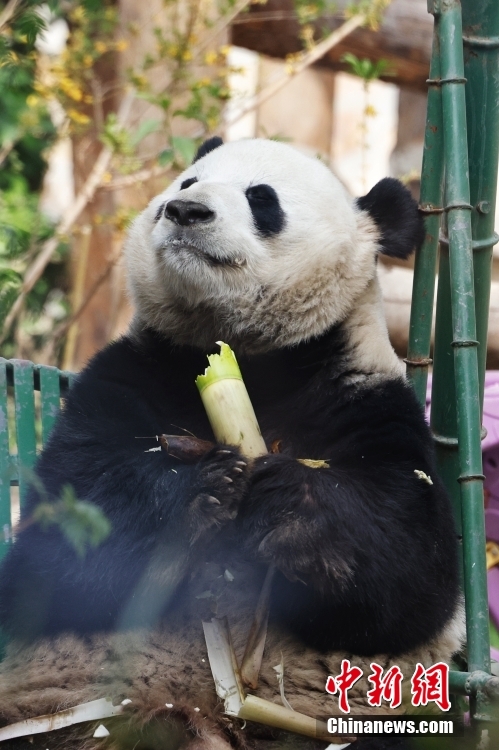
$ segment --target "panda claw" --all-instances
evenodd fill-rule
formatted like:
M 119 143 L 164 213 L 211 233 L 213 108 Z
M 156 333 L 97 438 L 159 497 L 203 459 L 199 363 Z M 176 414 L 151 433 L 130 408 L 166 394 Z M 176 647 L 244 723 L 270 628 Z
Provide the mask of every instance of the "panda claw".
M 237 466 L 246 467 L 247 465 L 247 463 L 243 461 L 237 461 L 236 464 Z
M 235 467 L 233 470 L 235 472 L 242 473 L 243 469 L 239 467 Z
M 230 477 L 224 476 L 223 478 L 226 483 L 233 483 L 233 481 Z
M 209 496 L 208 499 L 208 503 L 212 504 L 213 505 L 221 505 L 220 501 L 216 498 L 213 496 Z
M 229 454 L 233 453 L 229 450 L 221 449 L 216 452 L 219 454 Z

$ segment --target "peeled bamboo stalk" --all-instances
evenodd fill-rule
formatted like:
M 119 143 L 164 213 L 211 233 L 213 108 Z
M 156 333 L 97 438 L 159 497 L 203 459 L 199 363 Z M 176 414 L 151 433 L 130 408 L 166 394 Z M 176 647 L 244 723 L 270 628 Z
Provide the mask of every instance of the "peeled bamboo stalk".
M 251 402 L 247 393 L 235 355 L 229 346 L 222 342 L 217 342 L 221 348 L 220 354 L 208 355 L 209 364 L 204 374 L 197 377 L 196 382 L 214 434 L 218 442 L 239 447 L 243 455 L 249 458 L 255 458 L 268 452 L 261 434 Z
M 220 443 L 239 446 L 244 456 L 254 458 L 268 453 L 234 353 L 228 344 L 217 342 L 221 349 L 220 354 L 208 356 L 209 364 L 204 374 L 197 377 L 196 382 L 215 436 Z M 241 678 L 244 684 L 253 688 L 257 687 L 266 638 L 271 588 L 275 570 L 274 566 L 269 566 L 248 638 L 241 668 Z

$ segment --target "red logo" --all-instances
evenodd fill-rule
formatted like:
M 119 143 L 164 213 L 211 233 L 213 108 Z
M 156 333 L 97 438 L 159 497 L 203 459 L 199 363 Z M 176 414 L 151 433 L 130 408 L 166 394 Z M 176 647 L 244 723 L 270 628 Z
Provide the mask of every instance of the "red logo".
M 448 711 L 450 708 L 448 674 L 449 676 L 449 666 L 442 662 L 439 662 L 425 670 L 421 664 L 417 663 L 415 671 L 411 679 L 411 684 L 412 706 L 426 706 L 430 701 L 436 703 L 442 711 Z
M 358 666 L 350 667 L 350 661 L 344 658 L 341 665 L 341 673 L 336 677 L 329 676 L 326 683 L 326 691 L 331 694 L 339 693 L 339 707 L 342 712 L 346 713 L 350 713 L 350 707 L 348 701 L 348 690 L 363 676 L 363 672 Z
M 417 663 L 416 668 L 411 679 L 411 702 L 414 707 L 425 706 L 430 702 L 434 702 L 443 711 L 450 710 L 449 689 L 449 666 L 442 662 L 438 662 L 425 670 L 421 663 Z M 382 700 L 388 703 L 393 710 L 402 704 L 402 690 L 403 674 L 398 666 L 393 666 L 387 670 L 383 677 L 383 667 L 376 663 L 371 663 L 371 673 L 367 680 L 374 686 L 366 693 L 369 706 L 381 706 Z M 338 702 L 340 710 L 344 713 L 350 713 L 350 707 L 348 701 L 348 691 L 363 675 L 363 670 L 356 666 L 351 666 L 349 660 L 343 659 L 341 665 L 341 672 L 337 677 L 328 676 L 325 689 L 330 694 L 338 694 Z
M 396 708 L 401 705 L 402 699 L 402 688 L 403 674 L 398 666 L 392 666 L 382 678 L 383 668 L 376 663 L 371 663 L 372 674 L 368 676 L 368 680 L 375 686 L 367 692 L 368 705 L 373 706 L 381 706 L 381 700 L 389 702 L 391 708 Z

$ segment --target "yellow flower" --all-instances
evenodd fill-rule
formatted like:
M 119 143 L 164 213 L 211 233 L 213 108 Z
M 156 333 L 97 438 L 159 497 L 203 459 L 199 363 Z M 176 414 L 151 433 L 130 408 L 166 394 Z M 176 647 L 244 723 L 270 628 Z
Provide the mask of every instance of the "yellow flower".
M 205 62 L 205 64 L 210 65 L 211 65 L 215 64 L 218 58 L 218 53 L 213 50 L 211 50 L 206 53 L 204 58 Z
M 184 51 L 182 55 L 182 59 L 187 62 L 191 60 L 192 60 L 192 52 L 188 49 Z
M 128 40 L 122 39 L 120 40 L 119 40 L 115 43 L 115 47 L 116 51 L 121 52 L 125 51 L 129 46 Z
M 111 182 L 112 178 L 112 174 L 109 172 L 105 172 L 102 176 L 101 181 L 103 184 L 107 184 Z
M 81 101 L 83 97 L 83 93 L 76 83 L 66 76 L 65 76 L 60 79 L 59 83 L 59 87 L 67 96 L 75 101 Z
M 31 108 L 36 107 L 39 101 L 39 97 L 33 94 L 31 94 L 27 97 L 26 101 L 27 105 Z
M 210 85 L 211 83 L 211 79 L 207 77 L 204 77 L 197 82 L 197 86 L 200 87 L 206 87 Z
M 84 7 L 80 5 L 80 6 L 76 7 L 74 11 L 72 12 L 71 17 L 73 21 L 81 21 L 84 19 L 85 13 Z
M 108 50 L 107 45 L 103 43 L 103 42 L 99 40 L 95 42 L 95 49 L 99 54 L 103 54 Z
M 91 55 L 87 54 L 83 57 L 83 63 L 86 68 L 88 68 L 92 66 L 93 62 L 93 58 Z
M 313 44 L 313 40 L 314 32 L 313 27 L 309 25 L 302 27 L 301 33 L 301 37 L 305 42 L 307 44 Z
M 148 80 L 145 75 L 136 73 L 134 73 L 131 78 L 132 81 L 135 86 L 135 87 L 139 89 L 144 87 L 148 85 Z
M 68 115 L 73 122 L 77 124 L 85 125 L 90 123 L 90 118 L 85 114 L 73 109 L 68 110 Z

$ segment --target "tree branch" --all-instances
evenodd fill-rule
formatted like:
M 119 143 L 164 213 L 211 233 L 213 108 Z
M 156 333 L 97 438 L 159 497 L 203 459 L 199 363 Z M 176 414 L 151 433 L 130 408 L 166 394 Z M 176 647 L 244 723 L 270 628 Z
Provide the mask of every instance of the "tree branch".
M 17 7 L 20 3 L 20 0 L 9 0 L 9 1 L 0 15 L 0 29 L 7 25 L 15 13 Z
M 302 72 L 323 57 L 327 52 L 364 23 L 366 19 L 365 14 L 356 14 L 322 41 L 315 45 L 312 50 L 306 53 L 293 64 L 289 71 L 267 86 L 249 100 L 234 116 L 227 118 L 224 123 L 224 127 L 230 127 L 250 112 L 258 108 Z
M 154 166 L 150 168 L 140 170 L 131 174 L 116 178 L 110 182 L 101 186 L 101 190 L 116 190 L 128 187 L 137 183 L 138 182 L 144 182 L 164 175 L 171 171 L 172 165 L 166 166 Z

